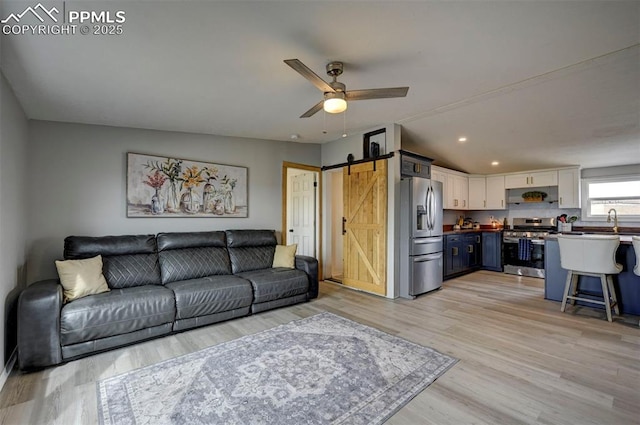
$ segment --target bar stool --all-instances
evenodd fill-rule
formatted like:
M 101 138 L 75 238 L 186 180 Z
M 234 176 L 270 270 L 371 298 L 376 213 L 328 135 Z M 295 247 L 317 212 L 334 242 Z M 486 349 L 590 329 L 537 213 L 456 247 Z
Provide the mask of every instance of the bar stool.
M 635 266 L 633 270 L 634 274 L 640 276 L 640 236 L 632 236 L 632 243 L 635 253 L 636 258 L 636 262 Z
M 571 300 L 571 304 L 575 306 L 575 301 L 581 301 L 605 306 L 608 322 L 612 321 L 611 310 L 613 306 L 615 314 L 619 315 L 619 311 L 612 275 L 621 273 L 623 266 L 615 262 L 615 255 L 620 242 L 619 235 L 558 235 L 558 239 L 560 250 L 561 267 L 568 271 L 564 292 L 561 311 L 565 311 L 567 300 Z M 600 277 L 603 296 L 603 301 L 580 297 L 579 276 L 589 276 Z
M 640 276 L 640 236 L 632 236 L 632 243 L 635 253 L 636 259 L 636 263 L 633 270 L 634 274 Z M 640 325 L 640 320 L 639 322 L 639 327 Z

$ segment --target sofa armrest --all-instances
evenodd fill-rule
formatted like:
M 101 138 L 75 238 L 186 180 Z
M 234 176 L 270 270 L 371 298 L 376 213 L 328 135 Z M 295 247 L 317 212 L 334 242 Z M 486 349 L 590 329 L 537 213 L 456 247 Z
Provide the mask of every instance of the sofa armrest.
M 318 278 L 318 262 L 316 258 L 308 256 L 296 255 L 295 258 L 295 265 L 296 269 L 302 270 L 308 275 L 309 279 L 309 299 L 317 298 L 318 294 L 319 287 Z
M 62 362 L 60 339 L 60 317 L 63 300 L 63 289 L 58 280 L 51 279 L 34 283 L 23 290 L 19 296 L 18 305 L 18 319 L 17 330 L 18 354 L 19 366 L 21 370 L 40 368 L 57 364 Z

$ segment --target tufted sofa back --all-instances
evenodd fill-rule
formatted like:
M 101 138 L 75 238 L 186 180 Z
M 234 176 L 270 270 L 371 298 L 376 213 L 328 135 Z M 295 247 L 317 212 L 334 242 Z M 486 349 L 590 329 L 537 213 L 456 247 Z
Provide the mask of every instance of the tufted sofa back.
M 161 233 L 157 234 L 157 240 L 162 282 L 164 284 L 176 281 L 199 278 L 214 275 L 231 274 L 230 262 L 226 247 L 224 231 L 216 231 L 212 232 L 195 232 Z
M 100 237 L 72 236 L 65 238 L 64 245 L 64 259 L 79 259 L 90 258 L 101 254 L 103 261 L 103 273 L 110 288 L 114 289 L 153 284 L 157 286 L 161 284 L 155 235 L 129 235 L 125 236 L 104 236 Z
M 233 273 L 237 273 L 254 270 L 270 268 L 272 267 L 277 241 L 274 231 L 270 230 L 227 230 L 226 233 L 228 250 L 231 262 Z

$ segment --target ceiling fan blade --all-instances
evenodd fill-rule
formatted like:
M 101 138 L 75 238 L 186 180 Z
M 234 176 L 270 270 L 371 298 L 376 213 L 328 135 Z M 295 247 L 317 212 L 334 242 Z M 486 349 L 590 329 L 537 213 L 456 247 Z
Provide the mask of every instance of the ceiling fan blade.
M 284 60 L 284 62 L 308 80 L 320 90 L 324 92 L 335 92 L 335 90 L 326 82 L 305 65 L 301 61 L 297 59 L 291 59 L 287 60 Z
M 322 100 L 315 105 L 307 111 L 302 115 L 301 114 L 300 118 L 307 118 L 312 116 L 323 108 L 324 100 Z
M 362 90 L 351 90 L 346 92 L 346 99 L 354 101 L 357 100 L 375 99 L 386 98 L 405 97 L 410 87 L 396 87 L 394 88 L 364 89 Z

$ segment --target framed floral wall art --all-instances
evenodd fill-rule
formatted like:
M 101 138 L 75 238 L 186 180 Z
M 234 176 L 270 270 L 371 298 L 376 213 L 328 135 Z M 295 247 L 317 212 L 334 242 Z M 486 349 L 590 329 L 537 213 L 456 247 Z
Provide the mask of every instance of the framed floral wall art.
M 167 157 L 127 153 L 127 217 L 248 217 L 247 177 L 248 171 L 246 167 L 210 163 Z

